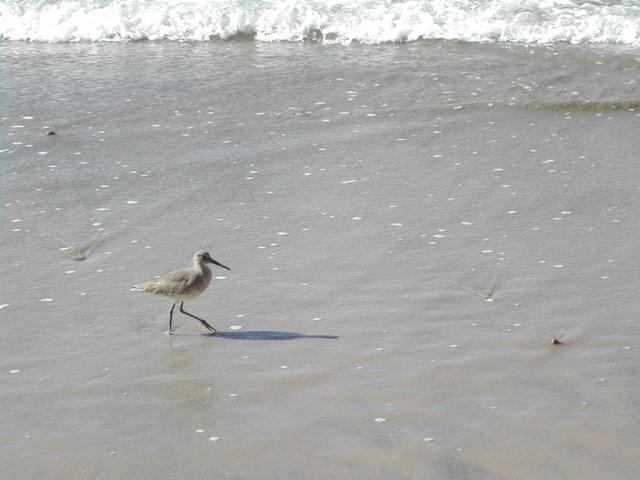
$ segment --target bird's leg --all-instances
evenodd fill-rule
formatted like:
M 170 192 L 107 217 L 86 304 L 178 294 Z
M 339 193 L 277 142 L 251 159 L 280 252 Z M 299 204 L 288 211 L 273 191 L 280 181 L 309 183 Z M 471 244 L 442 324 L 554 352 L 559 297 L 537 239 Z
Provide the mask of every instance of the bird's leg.
M 185 311 L 183 308 L 183 303 L 185 303 L 181 301 L 179 311 L 191 317 L 200 321 L 202 325 L 210 331 L 215 333 L 217 330 L 210 325 L 204 320 L 190 313 Z
M 175 302 L 172 306 L 170 312 L 170 318 L 169 329 L 167 333 L 169 335 L 171 335 L 172 323 L 172 318 L 174 309 L 177 302 Z

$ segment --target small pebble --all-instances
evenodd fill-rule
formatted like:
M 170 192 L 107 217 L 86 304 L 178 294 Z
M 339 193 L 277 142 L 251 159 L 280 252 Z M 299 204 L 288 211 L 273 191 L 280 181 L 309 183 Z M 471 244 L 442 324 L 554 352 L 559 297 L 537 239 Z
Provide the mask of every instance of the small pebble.
M 386 422 L 386 418 L 382 417 L 380 417 L 373 420 L 377 423 L 382 423 Z

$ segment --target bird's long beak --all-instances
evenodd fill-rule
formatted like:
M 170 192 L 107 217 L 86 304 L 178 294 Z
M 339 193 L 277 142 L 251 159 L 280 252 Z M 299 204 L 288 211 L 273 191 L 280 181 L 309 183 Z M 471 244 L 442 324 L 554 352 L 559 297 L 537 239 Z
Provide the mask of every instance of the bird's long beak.
M 226 266 L 211 258 L 210 259 L 209 257 L 208 262 L 216 265 L 225 269 L 230 270 L 231 270 L 230 268 Z

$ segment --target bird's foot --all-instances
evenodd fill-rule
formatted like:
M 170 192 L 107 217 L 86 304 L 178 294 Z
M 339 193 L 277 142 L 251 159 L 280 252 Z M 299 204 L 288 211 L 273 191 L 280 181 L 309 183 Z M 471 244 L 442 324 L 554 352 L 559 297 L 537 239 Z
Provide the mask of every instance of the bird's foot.
M 163 332 L 163 334 L 168 336 L 172 335 L 172 331 L 170 330 L 166 330 L 168 331 Z
M 211 332 L 214 334 L 218 331 L 217 330 L 205 321 L 201 320 L 202 325 L 206 328 Z

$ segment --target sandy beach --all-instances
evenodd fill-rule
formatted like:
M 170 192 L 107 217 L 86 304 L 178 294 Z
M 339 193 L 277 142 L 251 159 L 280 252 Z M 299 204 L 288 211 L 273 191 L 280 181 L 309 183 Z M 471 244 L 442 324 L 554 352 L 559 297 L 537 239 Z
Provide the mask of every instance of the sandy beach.
M 159 42 L 54 44 L 4 43 L 0 55 L 3 67 L 2 174 L 1 421 L 0 462 L 4 479 L 355 479 L 636 479 L 640 468 L 639 307 L 640 106 L 638 50 L 620 47 L 488 44 L 436 41 L 375 45 L 270 44 L 245 40 L 196 43 Z M 220 331 L 211 337 L 196 320 L 176 313 L 173 336 L 166 336 L 171 300 L 128 291 L 131 285 L 188 265 L 197 249 L 204 249 L 232 270 L 213 269 L 215 279 L 204 295 L 184 305 Z

